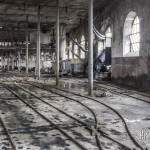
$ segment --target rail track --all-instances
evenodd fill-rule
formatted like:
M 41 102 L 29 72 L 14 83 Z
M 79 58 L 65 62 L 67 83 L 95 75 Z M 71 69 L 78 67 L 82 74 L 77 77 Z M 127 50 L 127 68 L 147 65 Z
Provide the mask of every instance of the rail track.
M 22 102 L 37 114 L 43 119 L 51 125 L 63 135 L 76 145 L 79 149 L 86 150 L 87 150 L 87 148 L 81 144 L 75 139 L 71 136 L 65 131 L 62 129 L 56 124 L 46 117 L 32 106 L 32 105 L 28 103 L 18 94 L 10 87 L 9 87 L 6 85 L 2 84 L 2 86 L 10 92 L 15 96 L 16 96 L 16 98 Z M 16 150 L 15 148 L 14 150 Z
M 96 126 L 97 120 L 96 116 L 92 109 L 88 108 L 88 111 L 89 109 L 91 113 L 92 111 L 92 114 L 95 119 L 95 131 L 96 129 L 95 137 L 98 148 L 98 149 L 102 149 L 101 142 L 100 144 L 99 136 L 100 135 L 109 140 L 119 145 L 119 147 L 120 147 L 124 150 L 130 150 L 132 149 L 127 146 L 115 140 L 99 129 L 97 129 L 97 124 Z M 36 95 L 32 92 L 29 91 L 21 86 L 17 85 L 14 86 L 16 86 L 29 94 L 33 96 L 42 102 L 55 109 L 61 113 L 64 114 L 72 119 L 73 119 L 82 125 L 85 126 L 85 127 L 88 131 L 92 133 L 93 132 L 93 128 L 86 123 L 70 115 L 56 107 L 45 101 Z M 15 96 L 19 97 L 20 100 L 20 96 L 18 94 L 16 95 L 17 94 L 12 91 L 12 90 L 10 91 L 14 93 L 12 94 L 15 94 Z M 79 104 L 87 109 L 87 106 L 83 104 L 82 105 L 80 101 Z M 9 91 L 10 89 L 8 89 L 8 86 L 7 88 Z M 76 102 L 78 102 L 77 100 Z M 99 132 L 99 135 L 98 134 Z
M 12 138 L 11 137 L 11 136 L 2 118 L 0 116 L 0 123 L 4 130 L 4 134 L 7 136 L 9 143 L 11 146 L 12 150 L 17 150 Z
M 101 86 L 103 85 L 97 82 L 94 84 L 98 87 L 100 87 L 100 89 L 105 91 L 109 91 L 115 94 L 122 95 L 132 98 L 136 100 L 144 102 L 150 104 L 150 101 L 145 100 L 142 98 L 136 97 L 128 94 L 126 93 L 128 92 L 132 92 L 133 94 L 137 94 L 143 96 L 147 98 L 150 98 L 150 95 L 145 94 L 134 90 L 127 90 L 123 88 L 109 84 L 105 84 L 107 85 L 107 87 Z M 122 90 L 122 92 L 117 91 L 118 88 L 118 90 Z M 112 89 L 112 88 L 116 88 L 116 89 Z M 127 92 L 123 92 L 126 90 Z
M 61 96 L 69 99 L 73 100 L 73 98 L 71 98 L 63 94 L 61 94 L 55 91 L 55 92 L 52 90 L 50 90 L 53 89 L 67 93 L 73 94 L 73 95 L 85 98 L 92 101 L 96 102 L 108 108 L 114 112 L 116 114 L 117 114 L 122 121 L 126 131 L 128 134 L 128 135 L 133 143 L 134 143 L 136 147 L 142 150 L 144 150 L 146 149 L 142 147 L 136 140 L 130 131 L 125 120 L 122 116 L 117 110 L 106 104 L 93 98 L 88 96 L 82 95 L 78 93 L 73 92 L 64 90 L 65 89 L 61 89 L 57 87 L 52 86 L 51 85 L 51 89 L 46 89 L 48 88 L 43 87 L 42 84 L 38 85 L 32 82 L 33 83 L 29 82 L 25 82 L 23 83 L 30 84 L 30 85 L 47 91 L 51 91 L 50 92 Z
M 121 144 L 121 143 L 115 140 L 109 136 L 103 131 L 98 128 L 97 125 L 98 120 L 95 113 L 92 109 L 81 102 L 77 100 L 73 99 L 69 99 L 78 103 L 82 106 L 86 108 L 86 109 L 90 111 L 93 116 L 94 120 L 95 120 L 94 131 L 93 130 L 93 128 L 86 123 L 70 115 L 56 107 L 45 101 L 39 97 L 32 93 L 28 90 L 22 87 L 23 86 L 15 85 L 18 87 L 28 93 L 35 97 L 46 104 L 54 108 L 60 112 L 73 119 L 87 128 L 91 133 L 91 135 L 93 131 L 94 133 L 95 131 L 104 137 L 117 144 L 123 148 L 127 150 L 131 150 L 131 148 L 130 148 L 125 145 Z M 102 147 L 100 143 L 100 141 L 98 137 L 98 134 L 96 134 L 95 137 L 97 144 L 100 150 L 101 148 L 102 150 Z M 52 100 L 53 100 L 53 98 L 49 98 Z
M 91 135 L 93 131 L 92 127 L 91 127 L 87 124 L 84 122 L 83 122 L 80 120 L 72 116 L 58 108 L 47 102 L 33 93 L 34 92 L 31 92 L 28 90 L 18 85 L 15 86 L 21 89 L 27 93 L 31 95 L 47 105 L 55 109 L 61 113 L 67 116 L 81 124 L 85 126 L 91 133 Z M 95 122 L 94 127 L 96 131 L 97 129 L 97 118 L 95 113 L 92 109 L 80 102 L 76 101 L 78 103 L 82 106 L 86 108 L 93 116 Z M 102 148 L 99 138 L 97 134 L 95 134 L 95 138 L 97 143 L 98 148 L 100 149 L 98 150 L 102 150 Z

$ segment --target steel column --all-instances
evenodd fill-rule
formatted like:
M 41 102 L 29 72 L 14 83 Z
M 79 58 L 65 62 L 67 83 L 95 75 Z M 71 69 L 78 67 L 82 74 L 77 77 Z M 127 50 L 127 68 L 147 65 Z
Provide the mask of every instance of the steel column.
M 28 35 L 29 37 L 28 32 L 28 26 L 27 24 L 26 32 L 26 73 L 28 76 L 29 63 L 28 65 L 29 61 L 29 39 Z M 28 24 L 28 16 L 27 18 L 27 22 Z
M 20 51 L 18 51 L 18 70 L 20 73 L 21 69 L 21 58 Z
M 88 73 L 89 89 L 89 95 L 93 95 L 93 0 L 89 0 L 88 9 L 88 32 L 89 34 L 88 37 L 89 35 L 88 48 L 89 46 L 88 51 Z
M 28 70 L 29 64 L 28 65 L 29 59 L 29 50 L 28 37 L 28 31 L 26 34 L 26 74 L 28 74 Z
M 15 63 L 14 65 L 15 58 L 13 57 L 15 57 L 13 53 L 11 56 L 12 69 L 13 72 L 15 68 Z
M 60 63 L 59 65 L 60 50 L 60 34 L 59 36 L 60 32 L 60 28 L 59 15 L 60 15 L 59 12 L 60 14 L 59 9 L 59 0 L 57 0 L 57 11 L 56 26 L 56 85 L 59 85 L 59 73 L 60 65 L 59 67 Z
M 6 68 L 6 60 L 5 56 L 3 57 L 4 61 L 4 71 Z
M 66 53 L 65 49 L 66 51 L 66 25 L 65 24 L 61 24 L 60 27 L 60 56 L 61 60 L 67 59 L 66 58 L 65 53 Z
M 40 5 L 38 8 L 38 12 L 37 17 L 38 15 L 37 29 L 37 52 L 36 65 L 36 74 L 39 80 L 40 78 L 40 60 L 41 50 L 41 46 L 40 41 L 41 43 L 40 38 L 40 20 L 41 22 L 40 18 L 41 20 L 40 15 Z
M 74 61 L 74 43 L 72 43 L 72 52 L 71 50 L 72 54 L 72 58 Z
M 10 52 L 8 52 L 7 63 L 8 72 L 10 69 Z
M 68 57 L 68 61 L 70 58 L 70 40 L 68 44 L 67 45 L 68 54 L 67 52 Z
M 4 57 L 2 52 L 1 61 L 1 67 L 3 71 L 4 65 Z

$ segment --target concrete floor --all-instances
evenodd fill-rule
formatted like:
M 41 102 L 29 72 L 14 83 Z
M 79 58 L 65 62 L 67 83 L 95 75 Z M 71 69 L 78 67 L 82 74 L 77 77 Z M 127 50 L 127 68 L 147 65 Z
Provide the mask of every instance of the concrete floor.
M 1 77 L 1 82 L 5 83 L 30 105 L 48 119 L 60 127 L 63 131 L 67 133 L 74 139 L 84 147 L 89 150 L 95 150 L 99 148 L 96 143 L 94 126 L 95 121 L 91 112 L 82 105 L 65 97 L 58 95 L 59 94 L 78 100 L 92 110 L 96 115 L 98 128 L 114 139 L 132 149 L 139 149 L 130 139 L 120 118 L 113 111 L 98 103 L 88 99 L 70 93 L 57 90 L 49 86 L 55 84 L 54 78 L 50 80 L 44 79 L 37 81 L 30 77 L 27 81 L 32 81 L 44 84 L 44 87 L 52 91 L 43 90 L 28 84 L 21 83 L 21 81 L 26 81 L 26 78 L 20 77 L 14 77 L 8 74 L 8 76 Z M 13 142 L 17 150 L 21 149 L 25 150 L 29 149 L 34 150 L 76 150 L 81 149 L 72 141 L 58 130 L 55 127 L 40 116 L 16 97 L 9 91 L 0 84 L 0 116 L 7 128 Z M 128 126 L 130 131 L 136 140 L 141 146 L 150 150 L 150 104 L 136 99 L 139 98 L 150 102 L 149 94 L 143 97 L 143 93 L 125 89 L 120 89 L 109 84 L 95 83 L 94 97 L 93 98 L 110 106 L 118 111 L 124 118 Z M 74 79 L 76 78 L 69 79 L 61 78 L 60 87 L 73 92 L 80 93 L 83 95 L 87 95 L 87 79 Z M 93 128 L 93 134 L 89 133 L 85 127 L 78 122 L 46 104 L 35 97 L 16 87 L 16 84 L 24 88 L 33 93 L 44 101 L 87 124 Z M 104 150 L 124 150 L 119 145 L 106 138 L 99 134 L 99 140 Z M 1 124 L 0 125 L 0 150 L 11 150 L 12 148 Z M 133 97 L 115 93 L 115 91 L 125 94 L 128 94 Z M 112 90 L 111 92 L 108 88 Z

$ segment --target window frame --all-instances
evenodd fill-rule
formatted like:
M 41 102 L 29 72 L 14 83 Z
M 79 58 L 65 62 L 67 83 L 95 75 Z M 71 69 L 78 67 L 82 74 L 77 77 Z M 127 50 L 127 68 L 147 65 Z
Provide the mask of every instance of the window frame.
M 136 15 L 134 18 L 134 19 L 131 26 L 131 34 L 127 35 L 129 36 L 130 44 L 130 48 L 129 52 L 133 53 L 138 51 L 139 53 L 140 49 L 140 42 L 141 44 L 140 39 L 140 32 L 141 34 L 140 29 L 140 21 L 138 16 Z M 133 40 L 131 38 L 132 35 L 134 39 L 135 36 L 138 35 L 139 35 L 139 41 Z M 133 32 L 133 28 L 137 28 L 138 26 L 139 30 L 138 32 L 136 31 L 137 32 Z M 135 23 L 135 20 L 138 19 L 138 23 Z M 134 50 L 134 47 L 137 47 L 138 50 Z M 138 47 L 135 45 L 138 44 Z M 136 46 L 133 46 L 134 45 Z
M 110 26 L 107 27 L 106 31 L 105 31 L 105 36 L 106 38 L 105 38 L 105 49 L 106 47 L 112 47 L 112 35 L 113 33 L 112 33 L 112 30 Z M 109 44 L 108 44 L 108 41 L 109 41 Z M 108 34 L 110 35 L 108 36 Z M 108 46 L 109 45 L 109 46 Z
M 86 40 L 84 35 L 82 35 L 81 38 L 80 45 L 81 45 L 84 50 L 86 45 Z M 80 57 L 81 59 L 85 59 L 85 52 L 82 50 L 80 50 Z
M 124 23 L 123 34 L 123 49 L 122 56 L 125 57 L 138 57 L 140 56 L 141 44 L 141 23 L 140 18 L 136 12 L 132 11 L 130 11 L 127 15 L 127 16 Z M 138 17 L 138 21 L 135 22 L 135 21 Z

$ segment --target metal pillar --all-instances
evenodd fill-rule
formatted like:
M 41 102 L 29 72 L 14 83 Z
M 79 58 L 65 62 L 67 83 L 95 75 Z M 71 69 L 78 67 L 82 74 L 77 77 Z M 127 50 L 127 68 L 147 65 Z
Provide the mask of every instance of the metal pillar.
M 4 71 L 6 67 L 6 60 L 4 55 L 3 57 L 3 67 Z
M 15 58 L 14 57 L 16 56 L 13 55 L 11 56 L 12 62 L 12 71 L 14 71 L 15 67 L 14 60 L 15 62 Z
M 10 53 L 8 51 L 7 63 L 7 69 L 9 72 L 10 66 Z
M 6 68 L 6 62 L 5 53 L 3 53 L 3 62 L 4 62 L 3 67 L 4 71 Z
M 66 56 L 65 57 L 66 51 L 65 53 L 66 47 L 66 25 L 65 24 L 61 24 L 60 27 L 60 56 L 61 60 L 65 60 Z
M 4 60 L 2 55 L 1 57 L 1 68 L 3 69 L 4 64 Z
M 20 73 L 21 69 L 21 58 L 20 51 L 18 51 L 18 70 Z
M 89 40 L 88 45 L 89 43 L 88 47 L 89 45 L 88 52 L 88 72 L 89 88 L 89 95 L 93 95 L 93 0 L 89 0 L 88 17 L 88 31 L 89 35 L 87 36 L 89 36 Z
M 28 31 L 28 26 L 26 29 L 26 73 L 28 76 L 28 70 L 29 66 L 28 62 L 29 64 L 29 44 Z M 27 18 L 27 24 L 28 22 L 28 16 Z
M 78 48 L 78 54 L 81 59 L 81 50 L 79 46 Z M 81 45 L 81 38 L 79 42 Z
M 41 20 L 40 15 L 40 5 L 38 8 L 37 18 L 38 16 L 37 29 L 37 45 L 36 60 L 36 67 L 35 72 L 36 70 L 35 74 L 39 80 L 40 78 L 40 66 L 41 68 L 40 64 L 41 66 L 40 61 L 41 50 L 41 46 L 40 41 L 41 43 L 40 38 L 40 18 Z
M 60 36 L 59 38 L 60 30 L 59 15 L 60 11 L 59 13 L 59 0 L 57 0 L 57 11 L 56 26 L 56 85 L 59 85 L 59 68 L 60 68 L 59 64 L 60 46 L 59 47 L 60 43 L 59 45 L 60 41 Z
M 67 43 L 68 54 L 67 52 L 68 58 L 67 57 L 68 61 L 70 58 L 70 40 L 68 44 Z
M 74 43 L 72 43 L 72 52 L 71 50 L 72 56 L 73 61 L 74 59 Z
M 2 55 L 4 55 L 2 51 L 1 58 L 1 67 L 3 71 L 4 65 L 4 56 Z

